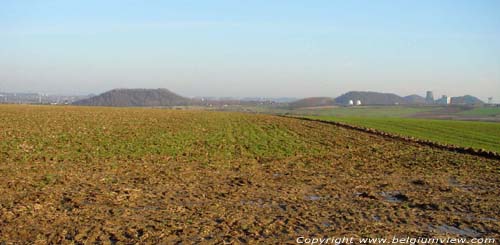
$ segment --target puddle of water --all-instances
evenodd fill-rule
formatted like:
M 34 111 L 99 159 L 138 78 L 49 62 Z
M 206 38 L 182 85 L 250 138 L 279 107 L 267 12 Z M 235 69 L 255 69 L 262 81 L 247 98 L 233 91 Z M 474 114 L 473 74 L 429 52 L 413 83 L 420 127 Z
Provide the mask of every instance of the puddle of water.
M 385 198 L 386 201 L 396 203 L 404 202 L 409 200 L 407 196 L 399 192 L 400 191 L 397 191 L 393 192 L 381 192 L 381 194 L 380 195 Z
M 499 220 L 494 218 L 488 217 L 483 217 L 481 218 L 480 219 L 480 220 L 485 221 L 491 221 L 496 222 Z
M 467 214 L 469 213 L 463 215 L 469 220 L 474 221 L 488 221 L 497 222 L 498 220 L 498 219 L 490 217 L 482 217 L 476 216 L 472 214 Z
M 462 184 L 454 177 L 450 177 L 448 180 L 449 185 L 455 187 L 460 188 L 467 191 L 473 191 L 475 188 L 475 186 L 471 185 L 466 185 Z
M 458 235 L 462 236 L 473 237 L 477 237 L 481 235 L 482 234 L 472 229 L 466 228 L 458 228 L 454 226 L 444 225 L 440 225 L 438 226 L 430 226 L 431 230 L 437 230 L 440 232 L 445 233 Z
M 309 195 L 305 198 L 308 200 L 312 201 L 316 201 L 321 199 L 321 197 L 316 195 Z
M 263 200 L 259 198 L 260 199 L 252 200 L 242 200 L 239 202 L 243 205 L 258 206 L 262 207 L 266 205 L 266 204 Z
M 357 197 L 359 197 L 371 199 L 377 199 L 376 197 L 366 192 L 357 192 L 353 194 Z

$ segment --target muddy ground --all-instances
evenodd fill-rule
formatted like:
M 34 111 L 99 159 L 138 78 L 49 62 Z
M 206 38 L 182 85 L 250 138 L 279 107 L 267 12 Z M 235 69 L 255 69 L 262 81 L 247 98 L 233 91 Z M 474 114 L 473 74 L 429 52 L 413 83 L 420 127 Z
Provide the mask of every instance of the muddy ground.
M 0 148 L 0 243 L 124 244 L 135 243 L 189 244 L 252 243 L 273 244 L 294 243 L 298 236 L 335 237 L 343 236 L 362 237 L 422 236 L 427 237 L 500 237 L 500 161 L 440 150 L 320 123 L 270 116 L 212 112 L 175 112 L 159 110 L 71 108 L 55 109 L 26 107 L 1 107 Z M 142 141 L 142 134 L 150 138 L 149 130 L 170 127 L 187 140 L 175 142 L 184 144 L 176 150 L 152 147 L 172 142 L 172 137 L 155 138 L 153 142 Z M 104 152 L 98 151 L 100 139 L 112 139 Z M 81 142 L 50 137 L 65 133 L 70 138 L 81 138 Z M 120 147 L 129 143 L 145 146 L 139 150 Z M 132 140 L 124 132 L 137 132 Z M 260 140 L 266 144 L 252 148 Z M 274 138 L 288 140 L 273 142 Z M 84 131 L 88 138 L 80 136 Z M 200 138 L 212 138 L 206 142 Z

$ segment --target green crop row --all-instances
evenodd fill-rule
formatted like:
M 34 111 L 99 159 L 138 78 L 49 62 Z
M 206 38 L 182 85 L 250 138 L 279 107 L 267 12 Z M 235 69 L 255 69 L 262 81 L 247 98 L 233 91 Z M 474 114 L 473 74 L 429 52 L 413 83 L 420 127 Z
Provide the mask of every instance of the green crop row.
M 134 159 L 152 155 L 158 155 L 192 161 L 228 161 L 236 159 L 283 158 L 299 154 L 313 154 L 327 151 L 325 147 L 318 143 L 311 145 L 307 135 L 297 135 L 290 127 L 290 121 L 284 122 L 273 117 L 265 115 L 251 115 L 239 113 L 196 111 L 182 111 L 159 109 L 114 108 L 62 107 L 27 106 L 5 106 L 0 106 L 0 159 L 15 161 L 42 161 L 49 160 L 64 161 L 119 158 Z
M 440 143 L 451 144 L 466 147 L 471 147 L 479 149 L 484 149 L 492 151 L 500 152 L 500 123 L 479 122 L 465 121 L 439 120 L 422 119 L 400 118 L 370 118 L 348 117 L 336 117 L 312 116 L 309 118 L 341 122 L 364 127 L 372 128 L 388 132 L 406 136 L 410 136 L 422 139 L 435 141 Z

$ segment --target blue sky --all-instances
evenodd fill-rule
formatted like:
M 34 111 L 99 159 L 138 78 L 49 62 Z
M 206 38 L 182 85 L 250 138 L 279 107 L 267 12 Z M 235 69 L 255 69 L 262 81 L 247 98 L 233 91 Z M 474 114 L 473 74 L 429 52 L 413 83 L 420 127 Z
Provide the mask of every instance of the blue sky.
M 57 1 L 0 1 L 0 91 L 21 91 L 59 93 L 98 93 L 117 87 L 167 88 L 187 96 L 335 96 L 351 90 L 387 91 L 403 95 L 416 93 L 424 95 L 425 90 L 432 90 L 437 94 L 459 95 L 472 94 L 484 99 L 489 96 L 500 98 L 500 1 L 472 0 L 357 1 L 238 1 L 234 0 L 214 1 Z

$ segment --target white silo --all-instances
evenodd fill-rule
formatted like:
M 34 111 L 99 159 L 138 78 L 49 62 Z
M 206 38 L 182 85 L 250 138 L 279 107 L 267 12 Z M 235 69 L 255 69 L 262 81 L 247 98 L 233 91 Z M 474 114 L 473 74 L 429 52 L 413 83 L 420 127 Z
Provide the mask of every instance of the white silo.
M 354 105 L 354 104 L 353 100 L 349 100 L 349 105 Z
M 356 102 L 356 106 L 357 104 L 358 106 L 362 104 L 360 100 L 357 100 Z

